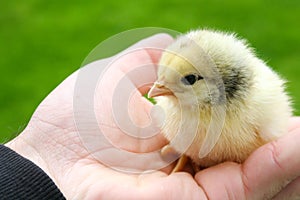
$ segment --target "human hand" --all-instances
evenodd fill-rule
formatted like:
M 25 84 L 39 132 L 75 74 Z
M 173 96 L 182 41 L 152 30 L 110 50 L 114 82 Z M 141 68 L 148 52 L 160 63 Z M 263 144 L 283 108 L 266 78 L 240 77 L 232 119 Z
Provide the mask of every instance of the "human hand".
M 254 152 L 244 164 L 226 163 L 204 170 L 196 174 L 195 179 L 188 173 L 183 172 L 167 175 L 170 169 L 166 168 L 147 173 L 131 174 L 114 170 L 100 162 L 95 155 L 105 149 L 94 147 L 98 145 L 96 138 L 99 133 L 97 129 L 90 134 L 90 139 L 83 139 L 84 135 L 79 131 L 74 106 L 74 97 L 78 72 L 69 77 L 61 84 L 42 102 L 33 115 L 31 120 L 22 134 L 6 145 L 31 160 L 43 169 L 54 181 L 68 199 L 99 199 L 103 198 L 112 199 L 201 199 L 261 199 L 265 197 L 272 197 L 276 194 L 284 195 L 299 191 L 300 182 L 297 178 L 300 174 L 300 159 L 293 159 L 300 156 L 296 148 L 300 143 L 300 119 L 296 118 L 292 119 L 290 133 L 276 142 L 267 145 Z M 133 53 L 114 63 L 111 67 L 103 81 L 107 87 L 100 87 L 95 90 L 95 109 L 97 119 L 101 121 L 100 127 L 114 145 L 128 151 L 141 153 L 150 152 L 163 146 L 166 142 L 160 134 L 142 140 L 136 137 L 129 137 L 114 121 L 114 114 L 110 105 L 114 92 L 114 88 L 124 75 L 129 73 L 137 67 L 145 64 L 155 72 L 155 64 L 161 55 L 159 51 L 145 49 Z M 132 84 L 138 87 L 138 92 L 134 93 L 128 105 L 131 111 L 131 118 L 137 125 L 144 125 L 148 123 L 152 104 L 143 98 L 142 94 L 146 93 L 149 87 L 145 86 L 140 87 L 135 81 L 134 77 L 128 77 Z M 165 35 L 158 35 L 142 41 L 134 46 L 143 48 L 151 46 L 164 49 L 173 40 Z M 140 79 L 148 79 L 149 83 L 155 81 L 155 73 L 154 73 L 140 74 Z M 100 67 L 111 59 L 105 59 L 90 67 Z M 129 165 L 135 161 L 124 159 L 120 166 Z M 146 159 L 144 164 L 135 163 L 140 168 L 152 162 Z M 288 186 L 284 187 L 287 183 L 286 178 L 294 181 Z M 79 128 L 89 128 L 88 120 L 83 122 L 87 125 Z M 274 156 L 279 155 L 277 163 L 273 161 Z
M 102 147 L 97 137 L 101 134 L 97 126 L 89 122 L 89 116 L 79 116 L 88 121 L 78 122 L 82 119 L 76 119 L 76 115 L 82 110 L 84 115 L 86 107 L 75 106 L 77 99 L 86 98 L 87 87 L 77 93 L 80 73 L 84 73 L 84 69 L 71 75 L 52 92 L 48 96 L 38 107 L 34 113 L 28 125 L 20 135 L 6 145 L 32 161 L 44 170 L 52 179 L 60 189 L 67 199 L 142 199 L 176 198 L 180 197 L 189 199 L 203 196 L 192 176 L 186 173 L 180 173 L 169 176 L 164 172 L 158 170 L 152 173 L 124 173 L 114 170 L 97 160 L 97 153 L 104 152 L 108 149 Z M 168 35 L 157 35 L 141 41 L 129 49 L 141 49 L 125 55 L 112 64 L 101 81 L 104 82 L 105 87 L 98 86 L 95 92 L 95 108 L 102 132 L 117 147 L 133 152 L 150 152 L 163 146 L 166 142 L 160 134 L 141 140 L 135 137 L 129 137 L 115 124 L 111 103 L 117 83 L 127 74 L 141 66 L 147 67 L 151 70 L 138 76 L 148 79 L 150 83 L 155 81 L 155 64 L 160 56 L 160 51 L 143 48 L 151 47 L 164 49 L 173 39 Z M 142 96 L 150 88 L 146 85 L 140 87 L 133 77 L 125 76 L 130 79 L 135 86 L 139 87 L 132 96 L 129 102 L 131 117 L 136 124 L 147 125 L 151 109 L 153 105 Z M 116 58 L 108 58 L 87 66 L 91 71 L 103 68 Z M 126 166 L 132 163 L 141 167 L 149 165 L 150 161 L 140 165 L 131 159 L 129 164 L 125 158 L 120 165 Z M 84 135 L 85 128 L 92 131 Z M 88 84 L 92 80 L 86 80 Z M 93 76 L 94 72 L 88 75 Z M 169 170 L 165 167 L 164 171 Z M 108 156 L 112 157 L 109 152 Z

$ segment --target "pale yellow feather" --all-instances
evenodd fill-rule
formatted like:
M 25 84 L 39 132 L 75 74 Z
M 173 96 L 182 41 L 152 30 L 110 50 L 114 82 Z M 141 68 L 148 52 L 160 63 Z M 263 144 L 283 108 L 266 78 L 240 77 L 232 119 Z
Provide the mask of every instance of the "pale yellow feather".
M 255 56 L 244 40 L 239 40 L 232 34 L 206 30 L 196 30 L 179 37 L 175 42 L 168 47 L 167 51 L 163 53 L 158 71 L 158 82 L 169 88 L 174 92 L 174 96 L 160 96 L 156 98 L 157 104 L 162 107 L 165 113 L 165 119 L 162 131 L 166 138 L 171 141 L 171 146 L 179 152 L 187 155 L 196 163 L 205 167 L 211 166 L 224 161 L 231 161 L 242 162 L 258 147 L 286 133 L 288 120 L 292 113 L 289 98 L 285 91 L 284 85 L 285 81 L 281 78 L 261 60 Z M 202 146 L 212 115 L 212 106 L 223 105 L 226 109 L 226 115 L 220 136 L 211 152 L 203 158 L 199 158 L 199 152 Z M 210 68 L 211 66 L 217 69 L 222 79 L 229 80 L 233 73 L 239 73 L 242 77 L 239 81 L 243 81 L 240 89 L 234 92 L 234 83 L 231 87 L 235 96 L 226 98 L 226 102 L 209 103 L 208 99 L 217 98 L 220 92 L 213 82 L 206 81 L 216 75 Z M 202 72 L 204 79 L 191 86 L 185 86 L 179 81 L 186 75 Z M 186 148 L 189 141 L 193 142 Z M 180 138 L 174 139 L 179 134 Z

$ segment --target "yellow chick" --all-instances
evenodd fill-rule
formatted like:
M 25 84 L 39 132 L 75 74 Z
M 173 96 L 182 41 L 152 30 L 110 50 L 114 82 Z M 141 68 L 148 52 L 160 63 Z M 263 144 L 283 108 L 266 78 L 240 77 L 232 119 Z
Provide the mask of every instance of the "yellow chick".
M 255 149 L 279 137 L 287 132 L 288 120 L 292 112 L 290 104 L 290 99 L 286 93 L 284 85 L 285 81 L 253 53 L 252 49 L 248 47 L 246 41 L 238 39 L 235 35 L 211 30 L 195 30 L 179 37 L 163 53 L 159 63 L 158 77 L 148 95 L 155 98 L 157 105 L 163 109 L 165 118 L 162 127 L 162 133 L 170 142 L 167 148 L 171 148 L 180 154 L 188 156 L 196 166 L 209 167 L 225 161 L 243 162 Z M 176 172 L 183 167 L 185 160 L 176 167 Z

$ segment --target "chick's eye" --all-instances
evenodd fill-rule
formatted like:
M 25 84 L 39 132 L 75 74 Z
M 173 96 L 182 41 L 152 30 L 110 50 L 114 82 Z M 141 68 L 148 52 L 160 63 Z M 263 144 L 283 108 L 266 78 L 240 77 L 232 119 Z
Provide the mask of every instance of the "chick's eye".
M 203 77 L 192 74 L 188 75 L 182 78 L 181 81 L 183 84 L 188 85 L 192 85 L 198 80 L 204 79 L 203 78 Z

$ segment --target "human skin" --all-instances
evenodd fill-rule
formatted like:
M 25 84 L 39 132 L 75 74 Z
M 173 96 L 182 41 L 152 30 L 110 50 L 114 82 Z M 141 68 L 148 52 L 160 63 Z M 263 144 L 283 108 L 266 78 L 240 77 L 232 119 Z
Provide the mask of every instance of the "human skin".
M 83 143 L 77 128 L 74 116 L 74 91 L 78 70 L 65 80 L 45 98 L 35 111 L 28 125 L 22 133 L 5 145 L 32 161 L 47 173 L 59 188 L 67 199 L 240 199 L 294 199 L 300 198 L 300 152 L 298 148 L 300 144 L 300 117 L 291 117 L 288 133 L 280 139 L 265 145 L 253 152 L 243 164 L 228 162 L 202 170 L 194 176 L 187 172 L 169 173 L 173 165 L 150 172 L 135 174 L 117 171 L 99 162 Z M 139 52 L 129 54 L 127 60 L 135 65 L 125 65 L 119 66 L 115 64 L 112 69 L 113 74 L 124 75 L 146 61 L 154 63 L 150 66 L 155 72 L 157 63 L 162 52 L 145 48 L 150 46 L 163 49 L 174 40 L 169 35 L 161 34 L 147 38 L 132 46 L 142 48 Z M 105 134 L 119 147 L 128 151 L 143 153 L 158 149 L 167 143 L 160 133 L 146 140 L 128 139 L 112 120 L 112 111 L 107 106 L 105 110 L 106 119 L 104 124 L 108 129 Z M 138 123 L 144 124 L 149 118 L 149 113 L 153 105 L 142 96 L 150 90 L 148 86 L 139 88 L 128 105 L 135 107 L 132 114 Z M 112 98 L 111 87 L 101 91 L 101 96 L 105 96 L 108 100 Z M 100 119 L 103 106 L 100 101 L 99 107 L 95 108 Z M 157 79 L 154 74 L 149 73 L 147 78 L 153 82 Z M 114 132 L 114 136 L 109 135 Z M 95 142 L 91 139 L 90 143 Z

